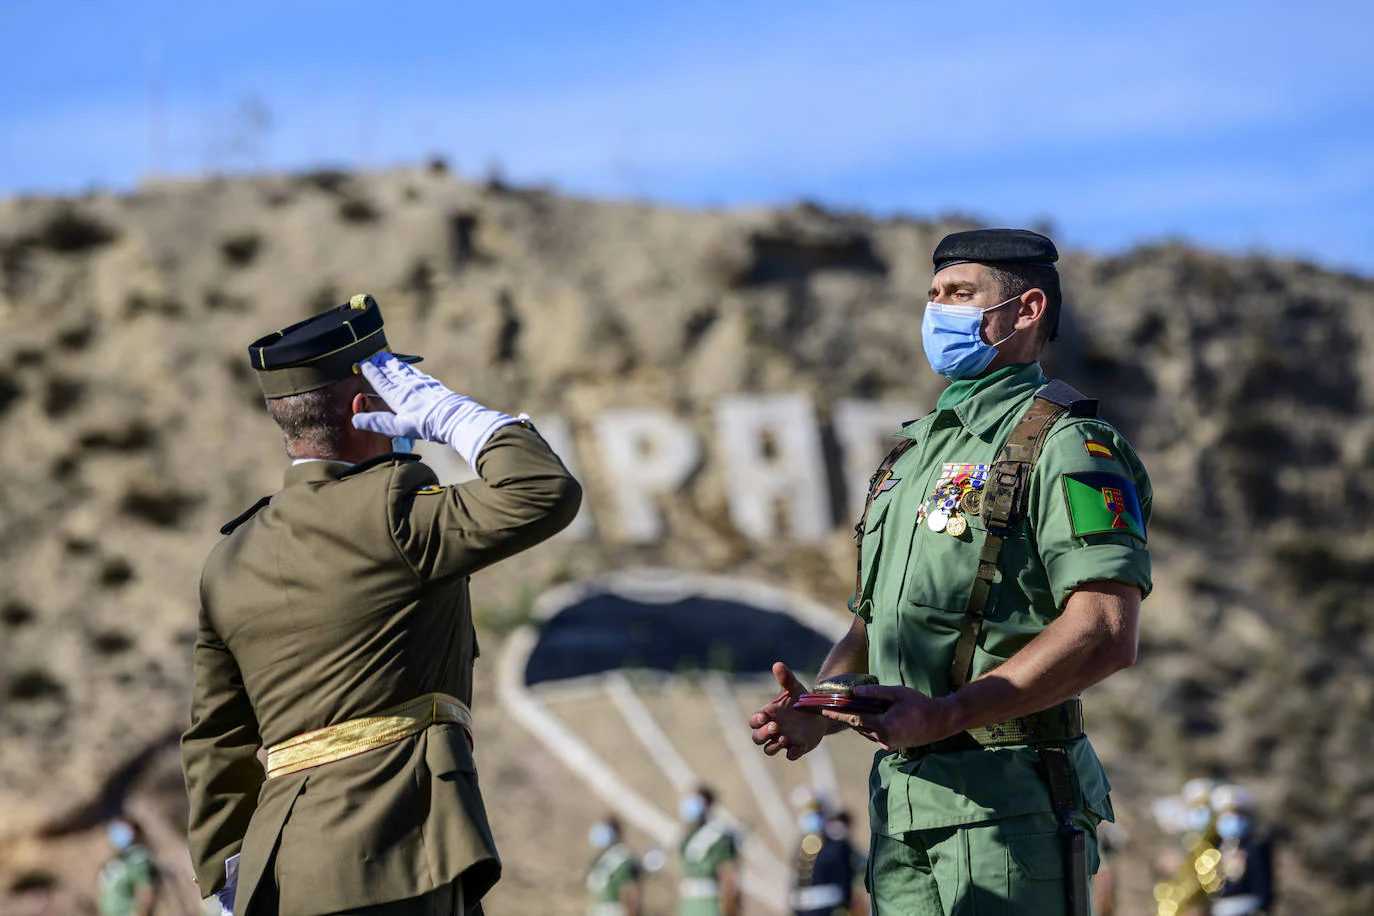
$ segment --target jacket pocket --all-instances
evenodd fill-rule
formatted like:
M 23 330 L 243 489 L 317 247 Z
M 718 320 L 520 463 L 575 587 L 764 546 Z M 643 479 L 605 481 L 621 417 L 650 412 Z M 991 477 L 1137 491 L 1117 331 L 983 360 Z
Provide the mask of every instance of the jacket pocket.
M 884 521 L 891 503 L 891 496 L 879 502 L 875 501 L 870 508 L 864 522 L 864 533 L 859 554 L 860 585 L 858 593 L 853 596 L 851 610 L 860 615 L 866 622 L 871 623 L 873 596 L 876 581 Z

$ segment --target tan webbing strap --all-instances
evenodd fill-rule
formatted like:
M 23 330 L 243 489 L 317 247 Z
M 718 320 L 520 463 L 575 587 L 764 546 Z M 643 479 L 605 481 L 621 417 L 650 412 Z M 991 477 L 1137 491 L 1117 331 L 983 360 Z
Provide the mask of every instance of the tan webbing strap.
M 881 488 L 891 476 L 896 463 L 915 443 L 915 439 L 901 438 L 891 449 L 870 479 L 864 511 L 855 527 L 855 537 L 857 557 L 855 590 L 847 603 L 850 612 L 857 612 L 863 588 L 863 568 L 862 545 L 868 515 L 873 503 Z
M 1070 408 L 1037 396 L 1011 433 L 997 461 L 990 470 L 983 502 L 982 516 L 987 530 L 950 671 L 951 689 L 960 690 L 971 678 L 974 652 L 981 628 L 1003 541 L 1020 524 L 1026 491 L 1035 463 L 1054 424 Z

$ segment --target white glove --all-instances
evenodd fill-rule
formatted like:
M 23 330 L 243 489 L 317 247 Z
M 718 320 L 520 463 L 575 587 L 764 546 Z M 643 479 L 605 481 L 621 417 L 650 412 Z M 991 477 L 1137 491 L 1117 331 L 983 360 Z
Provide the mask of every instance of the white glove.
M 360 364 L 360 371 L 394 412 L 367 412 L 353 415 L 353 425 L 357 428 L 392 437 L 404 437 L 449 444 L 474 468 L 476 459 L 490 438 L 498 429 L 521 419 L 490 409 L 450 390 L 437 380 L 386 352 L 381 352 Z

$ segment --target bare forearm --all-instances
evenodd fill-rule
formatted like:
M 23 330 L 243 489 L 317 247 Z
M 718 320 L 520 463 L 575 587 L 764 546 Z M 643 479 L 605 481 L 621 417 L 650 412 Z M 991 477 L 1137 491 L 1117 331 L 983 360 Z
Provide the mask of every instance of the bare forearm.
M 862 618 L 855 615 L 851 628 L 836 644 L 827 655 L 818 674 L 818 680 L 841 674 L 868 673 L 868 644 L 865 624 Z M 831 734 L 842 731 L 847 727 L 841 723 L 831 721 L 827 722 L 827 733 Z
M 943 700 L 948 704 L 953 731 L 960 731 L 1034 713 L 1064 701 L 1134 662 L 1140 598 L 1137 588 L 1113 582 L 1099 582 L 1073 593 L 1060 617 L 1002 665 Z
M 855 615 L 852 625 L 846 633 L 832 648 L 825 658 L 818 675 L 820 679 L 840 674 L 868 673 L 868 644 L 865 625 L 863 619 Z

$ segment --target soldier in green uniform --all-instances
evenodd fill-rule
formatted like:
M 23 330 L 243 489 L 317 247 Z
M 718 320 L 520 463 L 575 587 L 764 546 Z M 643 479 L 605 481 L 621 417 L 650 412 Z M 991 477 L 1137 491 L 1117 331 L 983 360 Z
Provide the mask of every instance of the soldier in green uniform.
M 470 701 L 477 646 L 469 599 L 469 575 L 552 536 L 573 519 L 580 501 L 580 487 L 528 421 L 482 407 L 388 352 L 380 309 L 371 296 L 359 295 L 346 304 L 253 342 L 248 352 L 291 459 L 283 488 L 224 526 L 203 570 L 191 723 L 182 740 L 192 858 L 200 888 L 239 916 L 349 914 L 450 914 L 474 911 L 501 873 L 472 758 Z M 451 445 L 473 466 L 479 479 L 458 486 L 440 486 L 433 472 L 407 451 L 413 438 Z
M 799 758 L 836 730 L 852 727 L 880 745 L 871 770 L 871 848 L 867 880 L 876 914 L 946 914 L 985 912 L 1024 914 L 1088 913 L 1087 876 L 1096 867 L 1095 824 L 1112 816 L 1107 778 L 1082 728 L 1079 691 L 1134 663 L 1140 602 L 1151 586 L 1146 534 L 1152 495 L 1146 471 L 1119 431 L 1095 417 L 1095 403 L 1042 374 L 1038 359 L 1057 327 L 1061 302 L 1054 245 L 1044 236 L 1023 230 L 977 230 L 950 235 L 939 243 L 921 337 L 931 366 L 951 380 L 932 413 L 905 426 L 870 488 L 869 504 L 858 530 L 860 556 L 852 628 L 828 656 L 820 674 L 869 673 L 881 684 L 855 688 L 855 695 L 892 703 L 879 715 L 827 710 L 823 720 L 793 707 L 805 688 L 783 664 L 773 666 L 783 692 L 751 717 L 755 740 L 767 753 Z
M 685 796 L 680 803 L 679 814 L 686 827 L 679 848 L 679 854 L 682 877 L 679 887 L 678 916 L 738 916 L 740 905 L 740 884 L 736 836 L 728 825 L 712 816 L 715 795 L 708 787 L 702 786 Z
M 586 884 L 590 897 L 587 916 L 638 916 L 640 897 L 640 867 L 633 853 L 623 841 L 620 823 L 615 817 L 609 817 L 592 825 L 589 831 L 589 841 L 597 853 L 588 870 Z
M 115 854 L 102 868 L 99 877 L 98 908 L 101 916 L 149 916 L 156 901 L 157 893 L 157 872 L 138 828 L 131 820 L 116 817 L 108 826 L 108 837 Z

